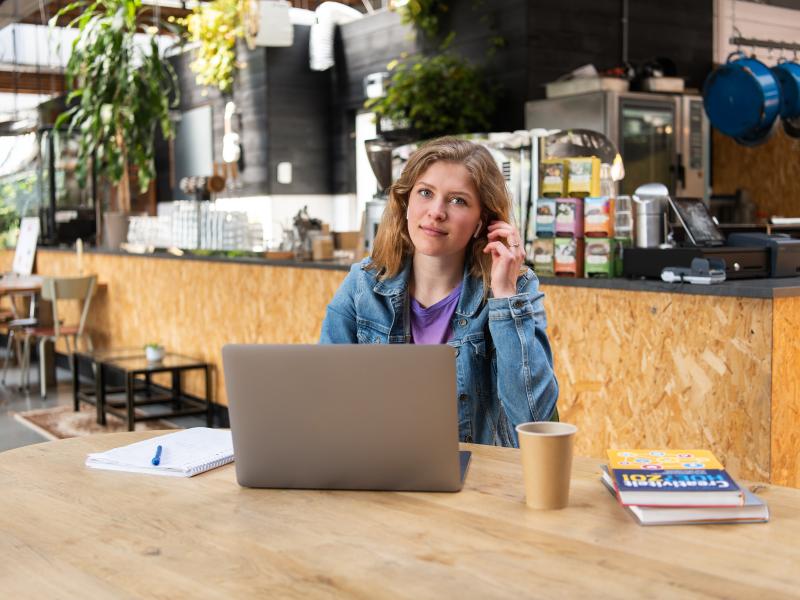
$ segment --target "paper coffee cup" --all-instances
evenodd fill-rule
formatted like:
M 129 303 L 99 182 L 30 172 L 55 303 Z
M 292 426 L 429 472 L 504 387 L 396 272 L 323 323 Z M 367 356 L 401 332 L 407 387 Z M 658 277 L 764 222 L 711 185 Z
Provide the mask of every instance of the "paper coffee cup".
M 520 447 L 527 506 L 540 509 L 561 509 L 568 505 L 574 437 L 578 429 L 572 424 L 547 421 L 523 423 L 516 427 Z

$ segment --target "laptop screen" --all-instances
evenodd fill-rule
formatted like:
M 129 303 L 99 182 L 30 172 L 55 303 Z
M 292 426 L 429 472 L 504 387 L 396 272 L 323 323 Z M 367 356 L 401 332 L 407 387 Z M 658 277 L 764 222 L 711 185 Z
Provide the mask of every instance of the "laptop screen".
M 670 202 L 692 243 L 699 246 L 706 245 L 721 245 L 725 244 L 725 238 L 718 228 L 710 213 L 701 199 L 693 198 L 670 198 Z

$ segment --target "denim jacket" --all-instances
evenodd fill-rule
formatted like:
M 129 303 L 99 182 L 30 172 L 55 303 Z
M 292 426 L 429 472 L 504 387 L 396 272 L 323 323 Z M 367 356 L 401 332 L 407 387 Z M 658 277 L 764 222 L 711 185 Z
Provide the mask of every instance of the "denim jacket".
M 558 393 L 558 385 L 554 374 L 552 354 L 546 332 L 546 320 L 542 293 L 538 291 L 538 280 L 530 269 L 517 280 L 517 295 L 507 298 L 490 298 L 484 302 L 482 280 L 471 276 L 465 268 L 461 295 L 452 320 L 453 336 L 449 343 L 456 351 L 457 395 L 460 440 L 467 442 L 518 447 L 515 425 L 525 422 L 549 420 L 555 409 Z M 375 271 L 367 270 L 368 258 L 355 264 L 328 306 L 321 333 L 320 343 L 410 343 L 410 331 L 408 283 L 411 267 L 411 260 L 397 276 L 380 281 Z

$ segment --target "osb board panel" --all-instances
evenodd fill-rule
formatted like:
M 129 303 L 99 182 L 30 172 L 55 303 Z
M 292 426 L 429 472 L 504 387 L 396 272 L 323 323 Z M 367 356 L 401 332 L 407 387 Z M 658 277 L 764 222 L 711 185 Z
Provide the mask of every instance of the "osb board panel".
M 715 194 L 734 194 L 737 188 L 743 188 L 749 191 L 759 210 L 767 215 L 800 216 L 800 139 L 789 138 L 781 129 L 765 144 L 754 147 L 747 147 L 737 144 L 733 139 L 714 130 L 712 138 L 713 148 L 712 186 Z
M 562 420 L 577 424 L 576 454 L 603 458 L 607 448 L 622 447 L 708 448 L 715 452 L 735 476 L 765 481 L 769 477 L 771 356 L 772 316 L 769 300 L 681 295 L 553 286 L 543 286 L 550 335 L 560 387 L 559 410 Z
M 771 479 L 773 483 L 794 487 L 800 487 L 800 298 L 778 298 L 773 303 L 773 343 L 772 416 Z
M 578 424 L 577 452 L 581 455 L 603 457 L 607 448 L 625 446 L 705 447 L 714 450 L 736 476 L 763 480 L 769 478 L 772 323 L 772 301 L 766 300 L 663 294 L 544 286 L 551 338 L 561 390 L 559 408 L 563 420 Z M 84 256 L 84 270 L 95 272 L 108 287 L 95 298 L 89 326 L 96 341 L 121 346 L 137 346 L 155 339 L 176 350 L 205 359 L 215 366 L 215 400 L 226 405 L 220 351 L 225 342 L 272 343 L 315 343 L 326 306 L 344 277 L 345 272 L 88 254 Z M 40 251 L 38 271 L 43 274 L 74 274 L 77 268 L 74 254 Z M 202 393 L 202 382 L 197 378 L 188 382 L 189 392 Z M 792 441 L 787 453 L 800 442 Z
M 347 273 L 340 271 L 262 266 L 214 262 L 84 254 L 83 271 L 96 273 L 107 288 L 97 294 L 92 304 L 88 328 L 96 345 L 119 347 L 137 347 L 152 341 L 163 343 L 168 350 L 199 358 L 213 365 L 213 401 L 227 405 L 220 348 L 227 343 L 315 343 L 318 339 L 325 308 Z M 37 261 L 38 273 L 45 275 L 75 275 L 77 270 L 76 256 L 70 253 L 40 251 Z M 198 395 L 204 393 L 204 380 L 199 372 L 187 374 L 184 380 L 187 391 Z

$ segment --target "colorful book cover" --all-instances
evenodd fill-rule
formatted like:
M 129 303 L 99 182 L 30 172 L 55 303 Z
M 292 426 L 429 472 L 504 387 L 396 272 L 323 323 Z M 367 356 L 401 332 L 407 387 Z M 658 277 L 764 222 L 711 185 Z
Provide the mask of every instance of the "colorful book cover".
M 642 525 L 700 524 L 721 523 L 760 523 L 769 521 L 769 511 L 765 501 L 743 487 L 744 499 L 743 505 L 737 506 L 671 507 L 673 506 L 660 507 L 629 505 L 625 507 L 636 519 Z M 613 496 L 618 495 L 607 467 L 603 464 L 601 481 Z
M 740 488 L 712 453 L 705 450 L 608 450 L 609 466 L 614 483 L 624 504 L 635 503 L 635 498 L 642 498 L 642 504 L 671 504 L 670 496 L 676 502 L 692 502 L 691 498 L 704 494 L 703 504 L 714 504 L 717 497 L 721 503 L 738 502 L 741 495 Z M 644 497 L 642 493 L 651 493 Z M 653 496 L 653 491 L 659 495 Z
M 622 469 L 642 469 L 650 471 L 696 469 L 708 469 L 725 470 L 723 466 L 709 450 L 672 450 L 660 449 L 656 450 L 644 449 L 609 449 L 607 452 L 609 460 L 609 468 L 613 470 Z

